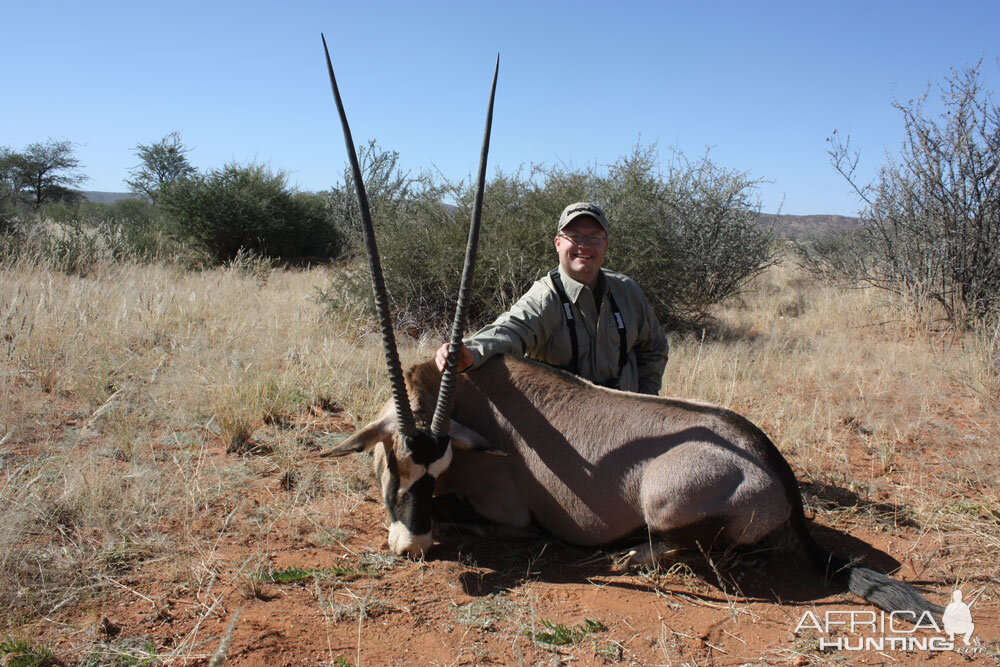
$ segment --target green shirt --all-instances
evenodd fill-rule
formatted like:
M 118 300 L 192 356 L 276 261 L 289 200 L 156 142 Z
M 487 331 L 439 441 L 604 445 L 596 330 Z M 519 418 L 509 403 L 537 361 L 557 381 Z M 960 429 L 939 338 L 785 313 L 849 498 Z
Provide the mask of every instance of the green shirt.
M 620 356 L 619 334 L 606 291 L 610 289 L 624 321 L 628 343 L 628 360 L 619 377 L 619 389 L 655 395 L 659 392 L 668 355 L 668 346 L 651 306 L 639 287 L 633 280 L 619 273 L 602 271 L 604 278 L 598 282 L 597 294 L 585 285 L 567 276 L 560 268 L 560 277 L 575 314 L 579 354 L 576 374 L 595 383 L 601 383 L 617 376 Z M 546 276 L 536 282 L 513 307 L 464 342 L 473 355 L 475 368 L 496 354 L 524 355 L 556 367 L 568 368 L 572 349 L 569 330 L 557 293 L 550 277 Z

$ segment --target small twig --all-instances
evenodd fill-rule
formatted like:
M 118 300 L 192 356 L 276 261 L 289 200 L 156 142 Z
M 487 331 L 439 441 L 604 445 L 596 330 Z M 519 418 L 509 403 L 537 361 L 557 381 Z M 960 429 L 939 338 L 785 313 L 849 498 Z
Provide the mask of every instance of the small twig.
M 109 396 L 105 403 L 98 408 L 85 423 L 81 431 L 81 435 L 91 428 L 97 419 L 111 404 L 118 396 L 122 392 L 124 388 L 119 388 Z
M 968 603 L 968 607 L 972 607 L 978 600 L 980 596 L 984 593 L 987 587 L 985 585 L 976 595 L 974 599 L 970 602 Z
M 724 629 L 722 629 L 722 632 L 737 640 L 747 646 L 747 642 L 743 639 L 742 638 L 735 635 Z
M 205 618 L 212 614 L 215 608 L 220 602 L 221 598 L 216 598 L 212 605 L 201 615 L 195 625 L 190 632 L 187 637 L 184 638 L 178 646 L 175 652 L 179 650 L 188 640 L 190 637 L 190 645 L 192 649 L 195 647 L 195 640 L 200 629 L 200 627 Z
M 141 593 L 105 575 L 100 575 L 105 579 L 115 585 L 147 601 L 154 607 L 154 611 L 160 611 L 155 601 Z
M 217 649 L 208 663 L 208 667 L 218 667 L 225 662 L 230 643 L 234 632 L 235 626 L 239 619 L 243 608 L 239 607 L 234 613 L 229 623 Z
M 704 644 L 705 645 L 726 655 L 730 655 L 731 654 L 720 647 L 711 644 L 701 637 L 697 637 L 672 629 L 669 629 L 672 633 Z
M 363 620 L 366 614 L 366 611 L 363 605 L 359 611 L 358 618 L 357 645 L 356 650 L 356 663 L 359 667 L 361 664 L 361 644 L 362 626 Z

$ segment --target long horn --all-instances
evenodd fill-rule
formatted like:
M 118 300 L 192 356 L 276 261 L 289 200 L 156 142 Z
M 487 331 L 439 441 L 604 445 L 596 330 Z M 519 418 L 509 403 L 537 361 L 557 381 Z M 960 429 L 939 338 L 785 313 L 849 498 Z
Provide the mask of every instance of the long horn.
M 456 310 L 449 345 L 449 351 L 445 369 L 442 376 L 436 408 L 432 420 L 431 433 L 438 436 L 447 434 L 449 430 L 451 405 L 456 382 L 458 358 L 466 320 L 466 312 L 469 300 L 469 292 L 473 279 L 481 218 L 486 172 L 499 63 L 498 53 L 490 94 L 479 166 L 478 177 L 465 260 Z
M 366 193 L 353 140 L 339 92 L 325 38 L 321 33 L 332 90 L 339 113 L 351 167 L 364 229 L 365 245 L 371 270 L 373 289 L 376 307 L 396 411 L 399 431 L 403 436 L 410 437 L 416 433 L 415 423 L 409 402 L 393 331 L 386 290 Z

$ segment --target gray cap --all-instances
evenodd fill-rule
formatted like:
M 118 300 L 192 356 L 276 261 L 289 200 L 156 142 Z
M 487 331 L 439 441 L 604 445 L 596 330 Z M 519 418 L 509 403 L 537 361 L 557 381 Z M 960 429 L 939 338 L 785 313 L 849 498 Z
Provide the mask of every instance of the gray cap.
M 606 233 L 609 233 L 609 224 L 602 210 L 597 206 L 588 202 L 578 202 L 568 205 L 562 212 L 558 221 L 557 228 L 557 233 L 563 229 L 571 222 L 578 217 L 585 216 L 592 217 L 599 223 Z

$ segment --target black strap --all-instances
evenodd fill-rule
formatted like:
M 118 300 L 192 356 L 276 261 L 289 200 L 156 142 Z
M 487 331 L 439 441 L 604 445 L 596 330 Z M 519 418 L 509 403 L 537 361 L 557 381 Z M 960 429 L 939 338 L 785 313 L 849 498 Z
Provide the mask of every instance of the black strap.
M 566 319 L 571 341 L 571 360 L 566 369 L 576 375 L 578 367 L 579 347 L 575 324 L 575 319 L 570 301 L 565 291 L 558 268 L 552 270 L 549 274 L 558 295 Z M 627 333 L 623 317 L 615 301 L 609 283 L 607 289 L 609 301 L 619 336 L 619 361 L 617 377 L 621 376 L 622 371 L 628 362 L 628 352 Z M 604 278 L 602 270 L 600 277 Z
M 619 334 L 619 358 L 618 377 L 621 376 L 622 371 L 628 362 L 628 348 L 627 333 L 623 317 L 614 299 L 610 286 L 608 285 L 607 293 L 609 301 Z
M 571 359 L 566 369 L 577 375 L 579 350 L 578 339 L 575 326 L 575 320 L 571 305 L 562 283 L 558 268 L 552 270 L 549 274 L 561 303 L 564 315 L 566 319 L 571 341 Z

